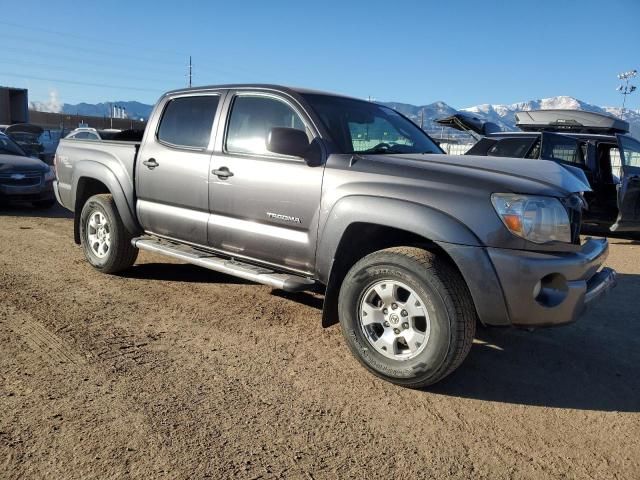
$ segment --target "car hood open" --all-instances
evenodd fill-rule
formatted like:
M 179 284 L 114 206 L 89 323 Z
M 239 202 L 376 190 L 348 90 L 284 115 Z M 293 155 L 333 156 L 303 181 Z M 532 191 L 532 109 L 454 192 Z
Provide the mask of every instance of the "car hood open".
M 20 124 L 14 124 L 7 127 L 4 134 L 11 135 L 17 133 L 29 134 L 37 137 L 41 135 L 44 131 L 42 127 L 36 125 L 25 123 Z
M 489 134 L 501 131 L 500 127 L 495 123 L 485 120 L 470 113 L 464 112 L 459 112 L 453 115 L 436 120 L 436 123 L 461 131 L 470 131 L 484 136 Z

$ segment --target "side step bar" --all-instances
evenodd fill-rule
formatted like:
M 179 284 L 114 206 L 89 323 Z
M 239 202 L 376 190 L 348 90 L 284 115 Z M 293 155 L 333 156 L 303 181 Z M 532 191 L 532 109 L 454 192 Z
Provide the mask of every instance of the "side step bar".
M 169 256 L 192 264 L 247 280 L 259 283 L 290 292 L 298 292 L 308 290 L 316 283 L 312 280 L 304 277 L 278 272 L 265 268 L 217 256 L 212 253 L 197 249 L 187 245 L 148 237 L 140 237 L 132 239 L 132 244 L 137 248 Z

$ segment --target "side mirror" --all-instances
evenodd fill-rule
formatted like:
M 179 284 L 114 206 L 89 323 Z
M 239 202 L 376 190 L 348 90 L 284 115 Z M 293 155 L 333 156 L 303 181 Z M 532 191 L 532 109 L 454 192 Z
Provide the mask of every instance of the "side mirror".
M 305 132 L 300 130 L 291 128 L 276 127 L 271 129 L 267 137 L 266 146 L 270 152 L 291 156 L 304 157 L 309 150 L 310 144 L 307 136 Z

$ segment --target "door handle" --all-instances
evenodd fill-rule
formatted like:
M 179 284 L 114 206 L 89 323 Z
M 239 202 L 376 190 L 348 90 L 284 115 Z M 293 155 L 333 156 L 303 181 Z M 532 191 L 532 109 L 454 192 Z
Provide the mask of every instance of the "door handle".
M 143 162 L 143 164 L 148 167 L 151 171 L 152 170 L 158 166 L 160 166 L 154 158 L 151 158 Z
M 225 166 L 224 166 L 214 170 L 213 169 L 212 173 L 221 179 L 226 179 L 233 176 L 234 174 Z

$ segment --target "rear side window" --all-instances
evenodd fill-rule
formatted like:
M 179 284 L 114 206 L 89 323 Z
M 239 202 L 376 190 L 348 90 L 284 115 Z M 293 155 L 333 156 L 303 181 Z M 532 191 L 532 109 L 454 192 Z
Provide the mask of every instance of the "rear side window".
M 504 157 L 525 158 L 527 154 L 538 138 L 511 138 L 501 139 L 488 150 L 487 155 L 490 156 Z
M 214 119 L 219 102 L 219 96 L 210 96 L 196 96 L 182 97 L 171 100 L 165 108 L 157 134 L 158 140 L 171 145 L 192 148 L 206 148 L 209 142 Z
M 231 153 L 269 154 L 266 147 L 266 140 L 270 130 L 275 127 L 286 127 L 306 131 L 305 126 L 301 118 L 288 104 L 274 98 L 259 96 L 243 96 L 235 97 L 230 117 L 225 147 L 227 151 Z
M 560 135 L 544 132 L 542 139 L 542 149 L 541 158 L 551 160 L 561 161 L 579 164 L 581 165 L 585 163 L 584 160 L 583 143 L 576 139 Z

